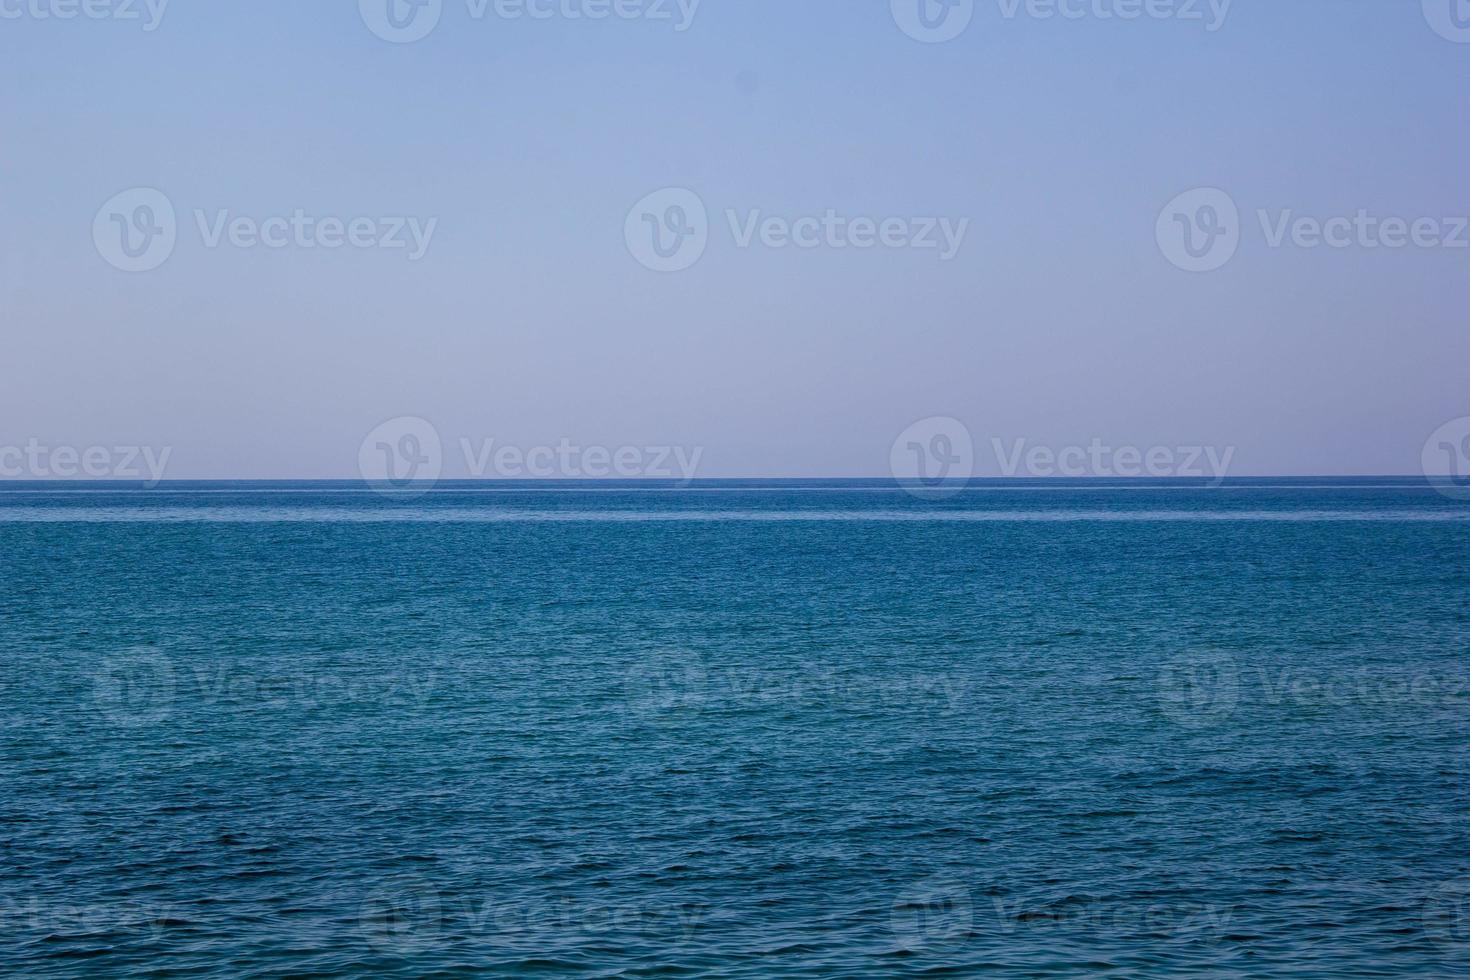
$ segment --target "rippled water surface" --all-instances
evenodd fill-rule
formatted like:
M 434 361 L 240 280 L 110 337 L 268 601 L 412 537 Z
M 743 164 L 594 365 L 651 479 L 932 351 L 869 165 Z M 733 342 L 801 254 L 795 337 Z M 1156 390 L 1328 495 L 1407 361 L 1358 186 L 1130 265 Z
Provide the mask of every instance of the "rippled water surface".
M 0 974 L 35 976 L 323 977 L 1443 976 L 1470 975 L 1470 506 L 1411 480 L 1259 480 L 1222 485 L 986 483 L 934 498 L 873 482 L 594 486 L 448 485 L 417 496 L 328 484 L 166 485 L 155 489 L 0 485 Z

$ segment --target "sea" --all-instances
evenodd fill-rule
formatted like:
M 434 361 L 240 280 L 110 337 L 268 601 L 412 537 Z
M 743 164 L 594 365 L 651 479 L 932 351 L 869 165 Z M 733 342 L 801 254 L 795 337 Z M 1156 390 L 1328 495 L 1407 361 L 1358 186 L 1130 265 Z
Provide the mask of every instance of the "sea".
M 908 487 L 881 480 L 660 483 L 450 483 L 399 490 L 348 483 L 0 484 L 0 976 L 221 978 L 456 977 L 1470 977 L 1470 492 L 1408 478 L 1193 481 L 986 481 Z

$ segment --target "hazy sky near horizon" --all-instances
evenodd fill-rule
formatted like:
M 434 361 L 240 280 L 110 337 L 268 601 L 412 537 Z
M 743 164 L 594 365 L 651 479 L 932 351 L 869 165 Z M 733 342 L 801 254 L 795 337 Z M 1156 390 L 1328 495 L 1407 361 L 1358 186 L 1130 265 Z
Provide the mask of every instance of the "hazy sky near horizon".
M 1234 0 L 1224 12 L 1206 0 L 1059 0 L 1073 16 L 1040 16 L 1055 5 L 976 0 L 969 26 L 950 40 L 927 44 L 912 0 L 660 0 L 527 0 L 548 16 L 512 18 L 472 0 L 395 11 L 422 39 L 397 44 L 381 0 L 256 0 L 244 5 L 172 0 L 151 29 L 159 0 L 85 0 L 94 16 L 57 19 L 70 0 L 0 0 L 0 310 L 9 358 L 0 389 L 0 445 L 170 447 L 170 478 L 356 477 L 363 436 L 398 415 L 429 419 L 445 443 L 445 476 L 467 476 L 459 444 L 700 447 L 700 476 L 855 476 L 887 473 L 893 440 L 917 419 L 953 416 L 974 434 L 978 475 L 998 474 L 991 444 L 1235 447 L 1231 474 L 1416 473 L 1429 434 L 1470 411 L 1470 233 L 1456 217 L 1470 215 L 1470 7 L 1416 0 Z M 157 258 L 159 211 L 139 212 L 134 188 L 155 188 L 175 211 L 171 250 L 155 269 L 125 272 L 124 230 Z M 660 272 L 645 217 L 695 232 Z M 1221 190 L 1240 216 L 1213 236 L 1216 196 L 1175 198 L 1201 187 Z M 329 249 L 332 222 L 359 219 L 357 243 Z M 1324 245 L 1295 219 L 1339 220 Z M 1185 230 L 1210 249 L 1199 259 L 1168 235 Z M 1388 218 L 1419 229 L 1402 248 Z M 1141 7 L 1172 16 L 1109 17 Z M 282 246 L 252 245 L 254 228 Z

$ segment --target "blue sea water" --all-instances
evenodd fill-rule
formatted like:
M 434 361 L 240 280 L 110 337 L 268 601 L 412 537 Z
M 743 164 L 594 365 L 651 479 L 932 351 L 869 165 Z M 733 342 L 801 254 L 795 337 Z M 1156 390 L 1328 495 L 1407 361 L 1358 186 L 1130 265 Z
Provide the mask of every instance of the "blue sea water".
M 1470 976 L 1470 507 L 1414 480 L 1231 480 L 1228 484 L 983 482 L 931 500 L 878 481 L 595 485 L 452 484 L 397 497 L 343 484 L 1 485 L 0 518 L 0 974 L 21 976 L 325 977 Z

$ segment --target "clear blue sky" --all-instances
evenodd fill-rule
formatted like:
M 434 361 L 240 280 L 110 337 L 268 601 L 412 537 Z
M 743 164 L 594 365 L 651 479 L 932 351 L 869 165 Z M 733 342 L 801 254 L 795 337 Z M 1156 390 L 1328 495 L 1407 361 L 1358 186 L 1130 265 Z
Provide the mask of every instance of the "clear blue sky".
M 447 440 L 703 446 L 702 476 L 872 475 L 886 472 L 893 437 L 918 418 L 953 415 L 976 435 L 1049 444 L 1236 445 L 1235 474 L 1417 472 L 1424 439 L 1446 420 L 1470 414 L 1470 249 L 1271 248 L 1255 214 L 1470 216 L 1469 46 L 1436 34 L 1416 0 L 1235 0 L 1221 29 L 1182 19 L 1039 18 L 979 0 L 967 31 L 947 43 L 923 44 L 900 31 L 888 0 L 703 0 L 688 31 L 654 20 L 505 19 L 446 0 L 436 29 L 414 44 L 389 43 L 370 32 L 355 0 L 172 0 L 154 31 L 135 21 L 37 18 L 49 0 L 0 0 L 0 312 L 7 344 L 0 398 L 0 441 L 173 446 L 172 477 L 352 477 L 364 433 L 393 415 L 430 418 Z M 963 246 L 949 262 L 932 250 L 739 247 L 724 210 L 796 218 L 806 215 L 969 219 Z M 400 250 L 208 247 L 193 213 L 438 219 L 419 261 Z M 110 196 L 137 186 L 160 189 L 178 210 L 178 245 L 160 268 L 135 274 L 112 268 L 94 247 L 93 219 Z M 1225 189 L 1242 213 L 1239 253 L 1216 272 L 1186 273 L 1164 257 L 1154 231 L 1166 202 L 1198 186 Z M 633 203 L 666 186 L 691 189 L 709 209 L 708 250 L 685 271 L 654 273 L 631 256 L 623 231 Z

